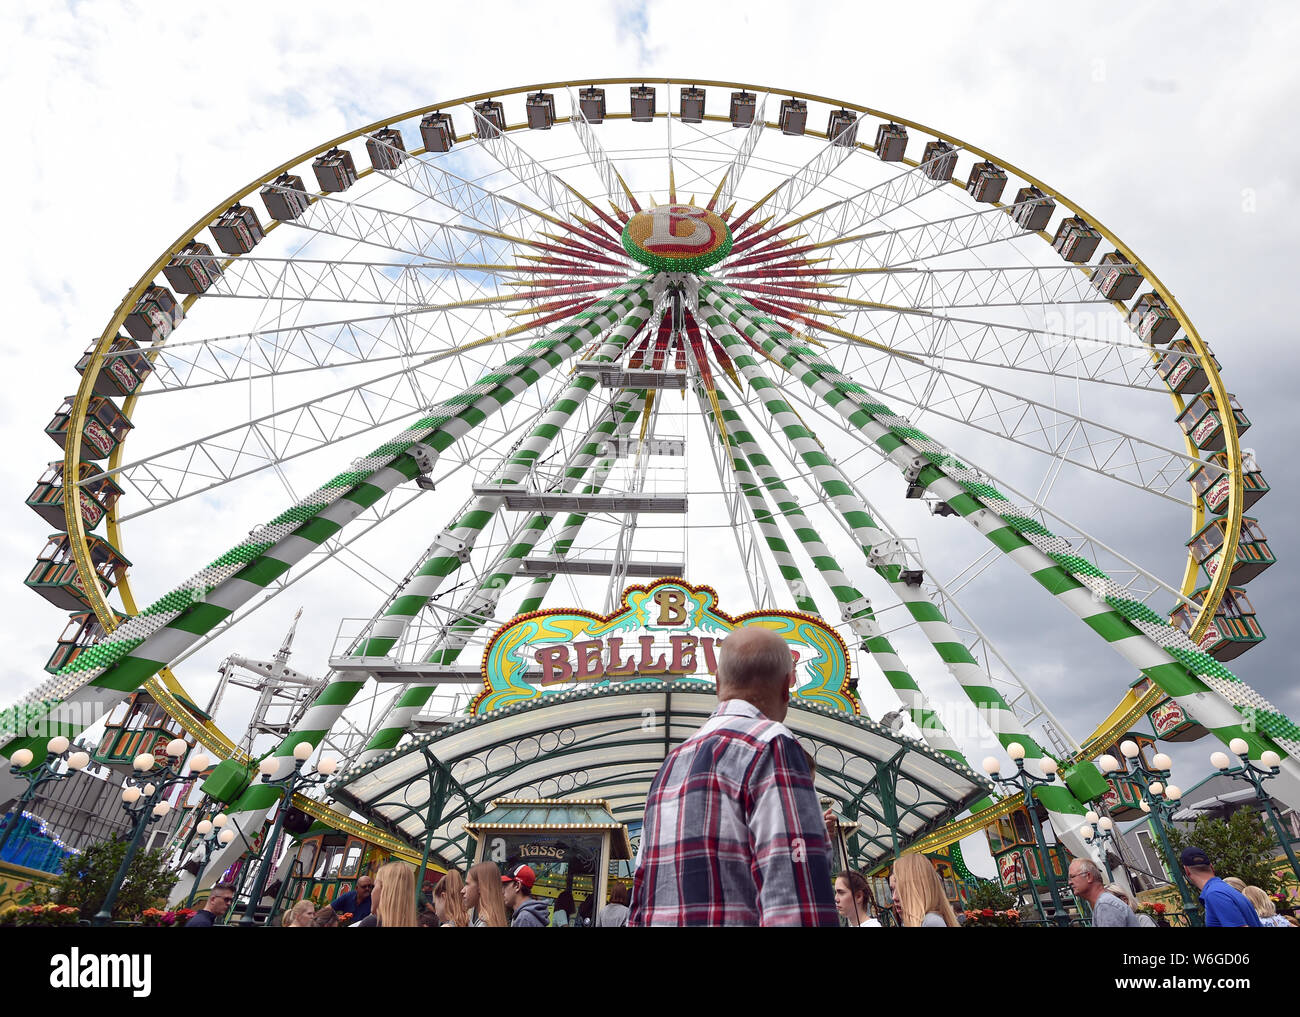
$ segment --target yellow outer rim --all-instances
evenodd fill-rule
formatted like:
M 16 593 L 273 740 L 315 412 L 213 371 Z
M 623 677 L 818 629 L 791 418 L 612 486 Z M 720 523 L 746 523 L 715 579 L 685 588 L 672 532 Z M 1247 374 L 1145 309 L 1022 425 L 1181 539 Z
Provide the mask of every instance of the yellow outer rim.
M 280 175 L 328 150 L 385 127 L 449 107 L 532 92 L 590 85 L 689 84 L 768 93 L 833 105 L 903 125 L 955 145 L 1018 176 L 1083 217 L 1122 253 L 1169 306 L 1203 365 L 1224 428 L 1225 450 L 1231 470 L 1225 548 L 1234 548 L 1240 539 L 1243 493 L 1239 436 L 1224 384 L 1206 345 L 1173 295 L 1143 261 L 1107 227 L 1080 206 L 1035 177 L 984 150 L 922 124 L 872 108 L 811 93 L 752 84 L 693 78 L 619 77 L 547 82 L 469 95 L 415 109 L 374 122 L 334 138 L 283 163 L 214 206 L 181 234 L 125 295 L 96 344 L 74 399 L 64 453 L 64 514 L 74 559 L 92 608 L 106 632 L 116 627 L 116 618 L 94 579 L 84 525 L 79 509 L 76 478 L 85 418 L 104 354 L 118 334 L 129 311 L 175 253 L 225 211 Z M 171 714 L 183 728 L 210 748 L 243 758 L 233 741 L 212 724 L 193 716 L 175 697 L 185 691 L 168 667 L 144 686 L 178 712 Z M 1190 635 L 1195 642 L 1203 635 L 1229 585 L 1229 568 L 1217 570 Z M 295 795 L 295 806 L 343 830 L 343 817 L 310 800 Z M 1196 587 L 1197 565 L 1189 553 L 1181 592 L 1187 597 Z M 128 614 L 137 611 L 128 577 L 124 573 L 117 586 Z M 106 531 L 110 541 L 121 551 L 121 533 L 115 509 L 107 515 Z M 380 836 L 405 856 L 407 849 L 388 835 L 367 826 L 363 835 L 377 844 Z M 1201 500 L 1193 498 L 1193 534 L 1203 525 L 1205 513 Z M 124 440 L 109 459 L 110 468 L 120 463 Z M 134 393 L 123 402 L 123 412 L 128 416 L 137 399 Z M 1185 436 L 1188 454 L 1199 458 L 1200 450 Z M 1171 390 L 1175 406 L 1181 410 L 1184 400 Z M 506 126 L 508 131 L 527 129 L 525 123 Z M 279 224 L 273 219 L 267 223 L 266 232 Z M 373 172 L 369 169 L 358 172 L 359 177 Z M 657 118 L 671 114 L 656 111 Z

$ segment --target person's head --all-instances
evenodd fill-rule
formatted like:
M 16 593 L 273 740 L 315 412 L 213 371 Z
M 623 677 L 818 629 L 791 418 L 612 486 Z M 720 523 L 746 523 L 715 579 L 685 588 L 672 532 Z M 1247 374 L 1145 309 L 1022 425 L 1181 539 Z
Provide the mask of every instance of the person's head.
M 506 927 L 502 877 L 496 864 L 490 861 L 484 861 L 473 866 L 468 872 L 462 894 L 467 909 L 474 910 L 488 927 Z
M 1223 881 L 1228 885 L 1240 892 L 1244 892 L 1246 885 L 1244 881 L 1237 877 L 1230 876 L 1224 878 Z
M 1180 855 L 1180 863 L 1189 881 L 1200 889 L 1215 875 L 1213 866 L 1206 852 L 1198 847 L 1190 846 L 1183 849 Z
M 355 888 L 356 899 L 359 904 L 363 903 L 370 898 L 374 888 L 374 878 L 369 875 L 364 875 L 358 879 Z
M 326 905 L 316 909 L 315 913 L 311 921 L 312 927 L 337 927 L 339 924 L 338 916 L 331 906 Z
M 290 911 L 285 926 L 290 927 L 311 927 L 316 910 L 314 902 L 309 899 L 304 899 L 297 902 Z
M 903 927 L 920 927 L 928 913 L 938 913 L 948 927 L 958 926 L 955 914 L 947 898 L 942 881 L 931 862 L 922 853 L 906 853 L 898 858 L 894 866 L 894 875 L 902 911 Z
M 859 873 L 851 871 L 842 871 L 836 878 L 834 892 L 836 908 L 839 914 L 855 924 L 859 924 L 871 916 L 866 900 L 869 893 L 867 881 Z
M 891 909 L 900 924 L 902 919 L 901 901 L 897 881 L 895 874 L 891 872 L 888 878 L 888 883 L 891 894 Z
M 622 883 L 615 883 L 610 887 L 609 900 L 610 904 L 627 905 L 629 901 L 629 892 L 627 886 Z
M 376 914 L 381 927 L 416 927 L 414 868 L 405 862 L 393 860 L 380 867 L 375 876 L 374 887 L 375 902 L 371 911 Z
M 1113 883 L 1104 885 L 1104 891 L 1113 895 L 1126 904 L 1131 910 L 1135 910 L 1134 901 L 1126 891 L 1118 884 Z
M 555 911 L 562 911 L 566 914 L 572 916 L 576 910 L 576 904 L 572 893 L 567 889 L 558 894 L 555 900 L 554 907 Z
M 1090 859 L 1080 857 L 1071 861 L 1068 874 L 1068 885 L 1076 897 L 1087 901 L 1091 906 L 1106 888 L 1099 867 Z
M 204 909 L 219 918 L 226 914 L 235 896 L 235 886 L 230 883 L 218 883 L 211 890 Z
M 1254 908 L 1260 919 L 1274 917 L 1276 913 L 1275 905 L 1262 888 L 1252 885 L 1248 885 L 1241 891 Z
M 750 703 L 770 719 L 780 722 L 787 716 L 790 691 L 795 683 L 795 667 L 793 657 L 786 641 L 773 630 L 754 625 L 735 629 L 724 640 L 718 655 L 717 692 L 719 700 L 739 699 Z
M 468 927 L 469 920 L 463 894 L 464 883 L 458 870 L 450 869 L 436 885 L 434 891 L 434 908 L 440 921 L 444 923 L 450 922 L 457 927 Z
M 511 908 L 516 909 L 528 901 L 535 881 L 535 873 L 527 864 L 519 863 L 508 868 L 506 873 L 502 875 L 501 880 L 505 904 Z

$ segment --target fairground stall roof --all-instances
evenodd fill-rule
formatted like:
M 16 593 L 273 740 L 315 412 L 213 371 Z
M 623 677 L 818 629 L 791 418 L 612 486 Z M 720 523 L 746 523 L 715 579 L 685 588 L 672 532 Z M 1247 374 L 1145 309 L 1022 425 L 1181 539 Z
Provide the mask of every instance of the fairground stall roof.
M 669 751 L 695 733 L 718 704 L 713 686 L 702 683 L 631 683 L 556 694 L 477 717 L 468 716 L 435 733 L 417 738 L 332 781 L 327 790 L 342 804 L 361 811 L 423 849 L 428 830 L 430 857 L 464 865 L 472 857 L 473 841 L 466 829 L 499 798 L 600 798 L 608 801 L 617 820 L 630 823 L 641 819 L 649 786 Z M 871 720 L 813 704 L 792 700 L 786 723 L 816 762 L 817 793 L 834 800 L 838 812 L 861 825 L 849 845 L 855 865 L 876 865 L 913 840 L 944 824 L 991 791 L 983 776 L 918 742 L 890 732 Z

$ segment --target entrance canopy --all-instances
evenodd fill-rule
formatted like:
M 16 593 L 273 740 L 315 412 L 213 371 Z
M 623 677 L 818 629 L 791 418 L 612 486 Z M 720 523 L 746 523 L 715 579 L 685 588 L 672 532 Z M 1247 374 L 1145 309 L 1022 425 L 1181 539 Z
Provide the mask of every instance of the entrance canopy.
M 631 682 L 581 691 L 566 692 L 462 720 L 389 751 L 369 764 L 339 777 L 326 788 L 336 799 L 401 834 L 422 850 L 429 832 L 430 858 L 465 866 L 473 857 L 473 840 L 465 827 L 483 815 L 497 798 L 599 798 L 607 801 L 619 822 L 634 823 L 641 819 L 649 787 L 669 751 L 695 733 L 718 704 L 713 686 L 686 682 Z M 793 700 L 786 723 L 815 761 L 817 793 L 833 800 L 837 811 L 860 826 L 848 845 L 854 866 L 875 865 L 949 820 L 991 791 L 983 776 L 918 742 L 896 734 L 865 718 L 815 704 Z

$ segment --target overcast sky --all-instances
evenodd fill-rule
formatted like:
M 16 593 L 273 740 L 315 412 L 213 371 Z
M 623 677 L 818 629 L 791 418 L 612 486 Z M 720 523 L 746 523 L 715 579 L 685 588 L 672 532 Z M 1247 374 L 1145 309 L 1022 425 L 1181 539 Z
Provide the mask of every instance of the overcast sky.
M 1269 640 L 1230 666 L 1295 718 L 1300 706 L 1290 648 L 1300 587 L 1290 569 L 1297 555 L 1295 441 L 1296 348 L 1286 295 L 1292 291 L 1300 147 L 1291 128 L 1300 74 L 1292 51 L 1300 14 L 1293 5 L 1139 4 L 1081 10 L 1040 4 L 876 5 L 829 3 L 798 13 L 784 4 L 613 3 L 420 6 L 372 2 L 360 4 L 317 3 L 301 10 L 248 3 L 197 5 L 26 2 L 7 5 L 3 33 L 14 42 L 0 74 L 0 103 L 12 138 L 0 175 L 9 203 L 2 257 L 9 336 L 0 346 L 0 374 L 8 383 L 0 417 L 6 448 L 0 478 L 9 524 L 0 536 L 0 565 L 10 578 L 0 700 L 10 701 L 37 681 L 65 616 L 20 585 L 49 529 L 22 503 L 56 448 L 41 431 L 61 399 L 76 388 L 75 361 L 140 273 L 196 216 L 272 166 L 349 128 L 448 97 L 545 80 L 639 74 L 746 81 L 840 97 L 924 123 L 980 145 L 1050 183 L 1105 221 L 1162 277 L 1217 353 L 1227 382 L 1255 425 L 1242 444 L 1254 448 L 1272 491 L 1256 510 L 1280 562 L 1249 587 Z M 1021 620 L 1018 659 L 1040 658 L 1035 687 L 1080 738 L 1113 706 L 1125 684 L 1111 659 L 1059 661 L 1052 651 L 1054 632 L 1078 624 L 1044 596 L 1027 595 L 998 606 Z M 283 613 L 252 629 L 241 650 L 262 655 L 288 621 Z M 171 586 L 226 545 L 179 549 Z M 1186 539 L 1133 520 L 1129 547 Z M 1189 778 L 1212 746 L 1183 747 Z M 304 670 L 322 671 L 324 661 L 299 659 Z

